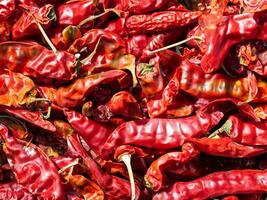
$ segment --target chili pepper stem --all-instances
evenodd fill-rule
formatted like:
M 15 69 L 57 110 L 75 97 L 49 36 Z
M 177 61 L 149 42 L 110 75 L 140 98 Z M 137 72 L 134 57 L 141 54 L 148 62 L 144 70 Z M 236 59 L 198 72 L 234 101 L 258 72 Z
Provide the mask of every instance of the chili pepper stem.
M 120 17 L 120 13 L 115 9 L 111 8 L 112 9 L 105 9 L 103 13 L 96 15 L 91 16 L 81 21 L 77 26 L 79 28 L 83 25 L 90 21 L 91 21 L 100 17 L 108 13 L 109 12 L 114 12 L 116 14 Z
M 56 47 L 54 45 L 49 38 L 45 31 L 41 25 L 38 21 L 33 14 L 27 10 L 27 12 L 29 12 L 29 13 L 33 18 L 34 19 L 37 26 L 45 40 L 48 44 L 50 48 L 51 48 L 54 53 L 58 52 L 57 51 Z
M 48 102 L 49 105 L 46 115 L 43 115 L 42 113 L 42 118 L 46 119 L 50 118 L 51 112 L 52 111 L 51 102 L 49 99 L 43 98 L 30 98 L 29 101 L 28 105 L 29 104 L 40 101 L 41 102 Z
M 228 120 L 221 126 L 221 127 L 209 135 L 209 138 L 213 138 L 214 137 L 218 134 L 224 132 L 230 137 L 231 136 L 230 131 L 231 133 L 232 123 L 232 122 Z
M 67 176 L 65 184 L 67 184 L 69 181 L 70 176 L 71 176 L 75 165 L 79 164 L 79 158 L 76 159 L 71 163 L 61 168 L 58 172 L 60 174 L 64 172 L 66 170 L 70 168 L 70 171 Z
M 96 53 L 98 47 L 102 38 L 103 37 L 100 37 L 94 49 L 91 53 L 91 55 L 90 53 L 87 57 L 80 61 L 80 63 L 84 64 L 83 65 L 90 60 L 91 60 Z
M 152 51 L 149 51 L 150 54 L 152 54 L 162 51 L 178 46 L 187 42 L 194 39 L 197 40 L 202 40 L 202 37 L 196 36 L 192 36 L 186 39 L 170 45 L 166 46 L 162 48 L 157 49 Z
M 129 176 L 131 188 L 131 200 L 135 200 L 135 193 L 136 193 L 135 189 L 135 185 L 133 173 L 131 165 L 131 155 L 129 154 L 124 154 L 120 156 L 119 159 L 119 160 L 123 161 L 126 166 Z

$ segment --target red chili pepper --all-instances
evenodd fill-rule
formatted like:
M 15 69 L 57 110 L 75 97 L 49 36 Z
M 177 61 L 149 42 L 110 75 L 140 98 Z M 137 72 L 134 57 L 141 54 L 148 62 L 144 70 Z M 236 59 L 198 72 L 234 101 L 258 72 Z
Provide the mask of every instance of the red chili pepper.
M 5 111 L 6 112 L 26 121 L 39 127 L 46 130 L 53 132 L 57 131 L 56 130 L 55 126 L 49 121 L 42 118 L 42 113 L 37 111 L 33 112 L 30 111 L 26 109 L 15 108 L 9 107 L 10 108 L 6 108 Z
M 33 194 L 45 199 L 56 199 L 61 200 L 65 199 L 65 195 L 62 186 L 60 177 L 56 168 L 50 159 L 47 157 L 45 153 L 40 150 L 36 145 L 29 143 L 25 141 L 19 140 L 14 137 L 9 133 L 7 128 L 1 124 L 0 129 L 0 133 L 5 143 L 3 148 L 8 160 L 12 170 L 15 175 L 17 180 L 23 187 L 28 189 Z
M 207 154 L 220 156 L 237 158 L 250 157 L 256 156 L 265 153 L 267 150 L 267 148 L 263 147 L 246 146 L 246 145 L 239 144 L 235 142 L 230 138 L 225 137 L 227 138 L 200 138 L 202 139 L 195 138 L 191 138 L 187 140 L 189 141 L 195 145 L 199 150 L 206 153 Z
M 11 71 L 23 73 L 24 75 L 36 78 L 36 80 L 41 79 L 40 83 L 43 80 L 50 80 L 64 81 L 73 79 L 76 75 L 75 69 L 76 65 L 76 59 L 74 55 L 70 53 L 63 51 L 59 51 L 55 53 L 38 44 L 34 42 L 14 42 L 6 42 L 0 43 L 0 62 L 3 63 L 3 66 Z
M 69 180 L 69 184 L 72 186 L 73 190 L 77 192 L 83 196 L 85 200 L 86 199 L 91 199 L 104 200 L 104 193 L 97 184 L 92 181 L 88 180 L 88 179 L 81 175 L 72 175 Z
M 92 149 L 98 153 L 99 153 L 99 150 L 105 142 L 109 136 L 112 131 L 112 128 L 96 122 L 77 112 L 70 110 L 64 110 L 64 113 L 68 121 L 79 136 L 81 136 Z
M 50 4 L 48 4 L 40 8 L 30 5 L 32 6 L 22 5 L 19 6 L 26 10 L 26 12 L 22 14 L 22 15 L 18 21 L 14 24 L 12 32 L 12 38 L 16 40 L 17 39 L 27 36 L 31 36 L 37 34 L 35 33 L 39 33 L 37 24 L 36 23 L 36 19 L 45 29 L 49 28 L 56 19 L 55 11 L 54 10 L 54 6 Z
M 34 200 L 35 198 L 33 194 L 32 194 L 28 191 L 21 185 L 17 183 L 9 182 L 11 183 L 1 183 L 0 186 L 0 195 L 2 199 L 12 199 L 29 200 Z
M 264 120 L 264 122 L 257 122 L 253 120 L 247 119 L 244 117 L 240 115 L 230 115 L 227 120 L 223 126 L 214 132 L 214 134 L 219 133 L 226 132 L 226 134 L 236 142 L 239 143 L 249 145 L 266 145 L 267 134 L 266 133 L 267 128 L 267 124 Z
M 260 12 L 240 14 L 238 15 L 225 16 L 222 23 L 212 28 L 203 28 L 205 42 L 207 46 L 203 46 L 202 51 L 204 54 L 201 60 L 201 67 L 205 73 L 210 73 L 215 71 L 219 69 L 231 46 L 243 40 L 254 40 L 252 39 L 266 40 L 267 36 L 266 32 L 267 26 L 266 20 L 266 15 L 265 11 L 260 11 Z
M 131 193 L 129 189 L 129 183 L 123 179 L 120 178 L 115 176 L 110 175 L 103 171 L 85 150 L 81 144 L 79 138 L 74 132 L 70 126 L 66 123 L 61 121 L 55 121 L 55 126 L 57 127 L 58 133 L 62 135 L 66 138 L 68 145 L 68 149 L 74 153 L 82 158 L 91 175 L 92 180 L 96 181 L 96 182 L 103 190 L 109 199 L 127 199 L 129 198 Z M 140 192 L 141 191 L 137 190 L 137 197 L 139 196 Z
M 185 12 L 167 11 L 164 11 L 160 12 L 156 12 L 151 14 L 145 15 L 134 15 L 127 18 L 125 25 L 127 29 L 127 32 L 131 35 L 133 35 L 145 33 L 151 33 L 160 32 L 164 31 L 178 28 L 192 23 L 196 21 L 200 14 L 199 12 Z
M 71 26 L 71 25 L 64 28 L 58 27 L 54 29 L 50 29 L 48 34 L 49 34 L 50 37 L 52 42 L 58 50 L 64 50 L 68 49 L 71 44 L 77 39 L 82 37 L 82 33 L 81 33 L 80 29 L 75 26 Z
M 180 152 L 170 152 L 166 154 L 165 154 L 154 161 L 152 162 L 146 173 L 145 178 L 146 186 L 154 190 L 155 191 L 157 191 L 163 188 L 165 184 L 164 182 L 163 171 L 166 167 L 167 168 L 172 165 L 177 165 L 184 164 L 189 162 L 197 156 L 200 154 L 199 150 L 189 143 L 186 143 L 182 145 L 182 151 Z
M 9 0 L 5 1 L 0 1 L 0 20 L 4 20 L 6 19 L 14 12 L 15 8 L 15 0 Z
M 210 74 L 206 74 L 196 65 L 187 60 L 183 60 L 181 64 L 177 70 L 176 75 L 180 81 L 180 89 L 196 97 L 201 98 L 211 99 L 229 97 L 233 97 L 238 99 L 242 101 L 251 101 L 256 96 L 258 88 L 257 85 L 257 80 L 253 74 L 249 73 L 247 77 L 243 78 L 234 79 L 230 77 L 220 73 Z M 264 100 L 262 97 L 260 100 Z
M 109 108 L 112 115 L 122 116 L 126 118 L 127 119 L 138 119 L 142 118 L 141 110 L 139 105 L 135 98 L 128 92 L 124 91 L 122 91 L 113 95 L 112 97 L 106 105 Z
M 153 197 L 153 200 L 171 200 L 175 199 L 179 200 L 186 199 L 205 199 L 222 195 L 227 194 L 252 193 L 258 193 L 265 192 L 267 188 L 266 181 L 266 170 L 233 170 L 231 171 L 216 172 L 192 181 L 188 182 L 178 182 L 173 185 L 169 190 L 161 192 L 157 194 Z
M 76 80 L 71 84 L 67 86 L 63 86 L 57 89 L 55 94 L 54 95 L 53 99 L 49 99 L 57 105 L 62 107 L 71 108 L 75 107 L 82 103 L 83 100 L 98 86 L 103 83 L 107 83 L 122 77 L 126 75 L 126 73 L 120 70 L 112 70 L 95 74 L 93 74 Z
M 7 21 L 3 20 L 0 23 L 0 42 L 2 42 L 10 40 L 11 36 L 11 26 Z
M 91 0 L 83 0 L 79 1 L 72 1 L 64 3 L 60 5 L 56 8 L 57 20 L 58 24 L 62 26 L 67 25 L 77 25 L 83 20 L 93 15 L 97 10 L 97 6 L 95 2 Z
M 184 118 L 176 119 L 152 119 L 126 122 L 122 124 L 115 129 L 102 147 L 100 156 L 106 158 L 111 156 L 115 148 L 123 144 L 129 144 L 152 148 L 161 149 L 169 149 L 181 146 L 186 138 L 203 136 L 202 135 L 217 124 L 223 116 L 223 112 L 215 112 L 210 114 L 204 113 L 197 113 L 196 115 Z

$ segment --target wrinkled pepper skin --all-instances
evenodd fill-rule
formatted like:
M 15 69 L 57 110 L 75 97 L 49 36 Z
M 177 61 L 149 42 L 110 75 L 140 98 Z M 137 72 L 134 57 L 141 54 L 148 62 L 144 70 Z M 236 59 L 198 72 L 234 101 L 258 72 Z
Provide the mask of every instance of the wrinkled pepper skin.
M 54 6 L 50 4 L 48 4 L 40 8 L 33 6 L 21 5 L 21 8 L 22 7 L 26 10 L 16 23 L 14 24 L 12 32 L 12 39 L 17 40 L 24 37 L 29 36 L 35 35 L 39 33 L 39 29 L 36 23 L 37 19 L 39 24 L 40 23 L 45 29 L 48 29 L 56 19 L 54 8 Z
M 2 20 L 6 19 L 14 12 L 15 8 L 15 0 L 1 0 L 0 3 L 0 20 Z
M 66 109 L 65 108 L 64 113 L 68 121 L 79 136 L 81 136 L 86 142 L 94 151 L 98 152 L 101 147 L 105 142 L 111 133 L 112 131 L 112 127 L 105 126 L 94 121 L 84 115 L 72 110 L 68 110 Z
M 265 121 L 261 122 L 257 122 L 250 120 L 247 119 L 240 115 L 231 115 L 227 120 L 222 131 L 225 131 L 229 136 L 233 140 L 238 143 L 249 145 L 266 145 L 267 143 L 267 122 Z
M 257 193 L 266 192 L 267 188 L 267 171 L 263 170 L 233 170 L 231 171 L 216 172 L 192 181 L 188 182 L 178 182 L 173 185 L 169 190 L 161 192 L 157 194 L 153 197 L 153 200 L 174 200 L 172 199 L 181 200 L 187 200 L 189 199 L 200 200 L 214 197 L 227 194 L 252 193 Z
M 162 119 L 160 118 L 126 122 L 117 127 L 111 134 L 102 148 L 101 152 L 101 156 L 105 158 L 112 157 L 113 152 L 115 148 L 121 145 L 126 144 L 136 145 L 146 147 L 158 149 L 169 149 L 181 146 L 184 142 L 186 138 L 195 137 L 200 137 L 206 132 L 217 124 L 223 116 L 223 113 L 218 111 L 211 114 L 203 113 L 199 113 L 193 116 L 188 117 L 184 118 L 170 119 Z
M 200 13 L 198 12 L 185 12 L 167 11 L 164 11 L 160 12 L 156 12 L 151 14 L 143 15 L 133 15 L 127 18 L 125 25 L 127 29 L 127 32 L 131 35 L 133 35 L 145 33 L 151 33 L 160 32 L 177 28 L 190 24 L 196 21 L 200 15 Z
M 3 199 L 9 199 L 30 200 L 35 200 L 35 198 L 33 194 L 32 194 L 24 188 L 23 187 L 23 186 L 17 183 L 9 182 L 11 183 L 1 183 L 0 186 L 0 198 Z
M 173 165 L 177 165 L 178 169 L 180 165 L 185 164 L 189 162 L 193 159 L 197 157 L 199 155 L 200 151 L 191 144 L 189 143 L 185 143 L 182 147 L 182 151 L 180 152 L 170 152 L 165 154 L 154 161 L 152 162 L 145 175 L 145 180 L 147 185 L 149 185 L 149 188 L 153 189 L 153 191 L 158 191 L 164 187 L 164 179 L 163 170 Z
M 3 65 L 1 66 L 8 69 L 11 71 L 23 73 L 24 75 L 36 78 L 37 80 L 41 78 L 43 79 L 50 80 L 65 81 L 70 80 L 76 77 L 75 66 L 76 59 L 74 55 L 65 51 L 59 51 L 55 53 L 52 51 L 34 42 L 15 42 L 12 41 L 0 43 L 0 61 Z
M 267 15 L 265 11 L 259 11 L 261 12 L 250 13 L 246 13 L 237 15 L 225 16 L 222 23 L 220 23 L 217 27 L 208 29 L 204 29 L 204 38 L 206 45 L 202 50 L 204 54 L 201 60 L 201 67 L 205 73 L 211 73 L 219 69 L 224 59 L 231 47 L 235 44 L 240 42 L 244 40 L 251 40 L 255 39 L 262 40 L 267 40 L 267 23 L 266 21 Z
M 227 138 L 191 138 L 187 140 L 191 142 L 191 143 L 195 145 L 199 150 L 207 154 L 226 157 L 238 158 L 251 157 L 266 153 L 264 152 L 267 152 L 267 148 L 263 147 L 248 146 L 236 143 L 231 138 L 225 137 Z
M 6 127 L 0 124 L 0 133 L 5 143 L 4 147 L 4 151 L 6 155 L 11 168 L 17 180 L 23 187 L 28 189 L 31 193 L 45 199 L 63 200 L 66 199 L 61 181 L 61 179 L 55 166 L 45 153 L 40 150 L 36 145 L 30 143 L 30 144 L 25 141 L 19 140 L 12 136 Z

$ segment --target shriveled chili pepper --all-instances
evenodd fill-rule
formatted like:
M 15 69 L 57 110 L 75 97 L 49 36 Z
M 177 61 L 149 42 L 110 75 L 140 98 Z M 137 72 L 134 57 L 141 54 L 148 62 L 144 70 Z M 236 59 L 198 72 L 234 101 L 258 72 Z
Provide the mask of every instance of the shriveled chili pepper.
M 15 9 L 15 0 L 9 0 L 5 1 L 0 1 L 0 19 L 3 20 L 7 19 L 14 11 Z
M 21 185 L 17 183 L 13 182 L 9 182 L 11 183 L 1 183 L 0 186 L 0 197 L 3 199 L 12 199 L 29 200 L 34 200 L 35 198 L 33 194 L 32 194 L 28 191 Z
M 257 122 L 253 120 L 248 119 L 241 115 L 231 115 L 223 125 L 223 126 L 214 132 L 214 134 L 224 132 L 233 140 L 238 143 L 249 145 L 266 145 L 266 141 L 267 135 L 266 133 L 267 127 L 266 121 L 262 122 Z
M 223 22 L 220 24 L 212 28 L 203 28 L 202 32 L 204 32 L 205 45 L 203 45 L 202 51 L 204 54 L 201 60 L 201 67 L 205 73 L 210 73 L 215 71 L 219 69 L 231 46 L 238 43 L 242 40 L 250 40 L 254 39 L 265 40 L 267 39 L 266 32 L 267 25 L 266 20 L 266 13 L 263 11 L 259 11 L 261 12 L 250 13 L 228 16 L 223 17 Z M 220 51 L 217 50 L 220 49 Z
M 92 149 L 98 153 L 99 153 L 99 150 L 101 147 L 105 142 L 109 136 L 112 131 L 112 128 L 98 123 L 88 118 L 84 115 L 72 110 L 64 110 L 64 113 L 68 121 L 76 132 L 77 132 L 77 134 L 81 136 Z
M 36 35 L 34 34 L 39 33 L 37 24 L 36 23 L 36 19 L 45 29 L 49 28 L 56 19 L 55 11 L 54 10 L 54 6 L 50 4 L 47 4 L 40 8 L 33 6 L 21 5 L 19 6 L 23 7 L 26 11 L 14 25 L 12 31 L 12 38 L 14 39 L 18 39 L 27 36 Z
M 91 158 L 80 143 L 79 138 L 74 132 L 74 131 L 67 123 L 60 121 L 55 121 L 55 126 L 57 127 L 58 133 L 62 135 L 67 139 L 68 145 L 69 150 L 75 153 L 81 157 L 83 159 L 84 163 L 88 169 L 91 174 L 93 180 L 97 182 L 97 183 L 103 190 L 109 199 L 127 199 L 130 197 L 129 184 L 128 182 L 123 179 L 120 178 L 115 176 L 109 175 L 105 172 L 101 170 L 100 166 L 98 166 L 96 162 Z M 139 196 L 140 192 L 141 191 L 137 190 L 137 197 Z
M 72 1 L 61 4 L 56 8 L 57 20 L 58 24 L 63 26 L 68 25 L 77 25 L 83 20 L 93 15 L 97 10 L 97 2 L 96 2 L 92 0 L 83 0 L 81 1 Z
M 51 100 L 53 102 L 57 105 L 62 107 L 71 108 L 75 107 L 81 103 L 93 90 L 95 88 L 99 85 L 103 83 L 107 83 L 122 77 L 126 75 L 126 73 L 120 70 L 111 70 L 109 71 L 103 72 L 95 74 L 90 75 L 82 78 L 76 79 L 72 84 L 58 88 L 55 93 Z
M 91 199 L 104 200 L 104 194 L 103 192 L 97 184 L 81 175 L 72 175 L 69 180 L 69 184 L 71 185 L 74 190 L 81 194 L 86 199 Z
M 155 191 L 157 191 L 164 187 L 164 179 L 163 170 L 169 166 L 175 164 L 173 165 L 180 164 L 184 164 L 191 161 L 194 158 L 200 154 L 199 150 L 189 143 L 186 143 L 182 145 L 182 151 L 180 152 L 170 152 L 166 154 L 165 154 L 154 161 L 152 162 L 146 173 L 145 178 L 146 186 L 154 190 Z
M 145 33 L 151 33 L 160 32 L 177 28 L 190 24 L 196 21 L 200 14 L 199 12 L 185 12 L 167 11 L 163 11 L 161 12 L 156 12 L 151 14 L 143 15 L 133 15 L 127 18 L 125 25 L 127 29 L 127 32 L 131 35 L 133 35 Z
M 223 138 L 204 138 L 206 137 L 198 139 L 199 138 L 191 138 L 187 140 L 189 141 L 195 145 L 199 150 L 208 154 L 220 156 L 237 158 L 248 157 L 252 157 L 257 155 L 264 154 L 267 150 L 267 148 L 263 147 L 246 146 L 246 145 L 239 144 L 235 142 L 230 138 L 227 137 Z
M 83 36 L 80 30 L 80 29 L 75 26 L 72 26 L 70 25 L 64 28 L 58 27 L 49 31 L 48 35 L 49 35 L 51 40 L 55 46 L 58 50 L 64 50 L 68 49 L 71 44 L 77 39 Z
M 14 173 L 19 184 L 23 185 L 23 187 L 28 189 L 33 194 L 45 199 L 58 199 L 62 200 L 66 198 L 62 186 L 60 177 L 56 168 L 52 162 L 36 145 L 27 143 L 26 141 L 19 140 L 12 136 L 11 134 L 5 126 L 1 125 L 0 128 L 0 133 L 5 143 L 3 148 L 6 155 L 9 163 L 13 172 Z
M 152 148 L 161 149 L 169 149 L 181 146 L 186 138 L 194 137 L 198 137 L 202 135 L 217 124 L 223 116 L 223 113 L 218 111 L 210 114 L 206 113 L 199 113 L 193 116 L 177 119 L 152 119 L 126 122 L 117 127 L 112 133 L 103 146 L 101 150 L 101 157 L 107 158 L 111 156 L 115 148 L 123 144 L 129 144 Z
M 9 107 L 10 108 L 5 108 L 5 112 L 6 112 L 26 121 L 37 126 L 41 128 L 49 131 L 54 132 L 56 131 L 55 126 L 49 121 L 42 118 L 42 113 L 37 111 L 33 112 L 32 110 L 32 112 L 26 109 L 15 108 Z
M 50 80 L 64 81 L 73 79 L 76 75 L 75 69 L 76 65 L 76 59 L 74 55 L 70 53 L 63 51 L 54 52 L 34 42 L 12 42 L 6 42 L 0 43 L 0 61 L 2 64 L 1 66 L 15 72 L 19 72 L 25 74 L 23 75 L 34 77 L 38 82 L 38 79 L 45 80 Z
M 267 187 L 266 182 L 266 170 L 234 170 L 231 171 L 216 172 L 192 181 L 188 182 L 178 182 L 173 185 L 169 190 L 161 192 L 157 194 L 153 197 L 153 200 L 166 199 L 164 200 L 175 199 L 204 199 L 218 196 L 226 194 L 252 193 L 265 192 Z
M 242 101 L 251 101 L 256 96 L 258 88 L 258 84 L 256 78 L 253 74 L 249 73 L 247 77 L 235 79 L 220 73 L 210 74 L 206 74 L 196 65 L 187 60 L 183 60 L 180 66 L 177 70 L 176 75 L 179 77 L 180 89 L 196 97 L 200 97 L 208 99 L 222 98 L 227 97 L 233 97 L 238 99 Z
M 10 40 L 11 36 L 11 26 L 8 21 L 4 20 L 3 19 L 0 23 L 0 42 L 2 42 Z

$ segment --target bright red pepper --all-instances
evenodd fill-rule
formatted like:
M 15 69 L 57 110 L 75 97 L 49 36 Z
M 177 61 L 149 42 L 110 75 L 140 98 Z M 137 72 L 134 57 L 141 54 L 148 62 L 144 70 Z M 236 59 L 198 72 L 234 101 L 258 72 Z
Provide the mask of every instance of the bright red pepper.
M 188 182 L 178 182 L 173 185 L 169 190 L 161 192 L 157 194 L 153 197 L 153 200 L 163 200 L 161 199 L 170 200 L 176 199 L 178 200 L 193 199 L 197 200 L 210 198 L 226 194 L 253 193 L 265 192 L 267 188 L 266 179 L 266 170 L 234 170 L 231 171 L 216 172 L 192 181 Z
M 56 168 L 50 159 L 46 155 L 46 154 L 39 149 L 36 145 L 29 143 L 25 141 L 19 140 L 12 136 L 11 134 L 5 126 L 1 125 L 0 128 L 0 133 L 5 143 L 3 148 L 8 160 L 12 170 L 15 175 L 18 182 L 26 188 L 32 193 L 42 198 L 47 199 L 63 200 L 66 198 L 64 193 L 62 184 L 61 183 L 61 179 Z
M 15 8 L 15 0 L 1 0 L 0 3 L 0 20 L 4 20 L 6 19 L 14 12 Z
M 1 183 L 0 186 L 0 197 L 3 199 L 12 199 L 29 200 L 33 200 L 35 199 L 34 195 L 29 192 L 21 185 L 17 183 L 9 182 L 11 183 Z

